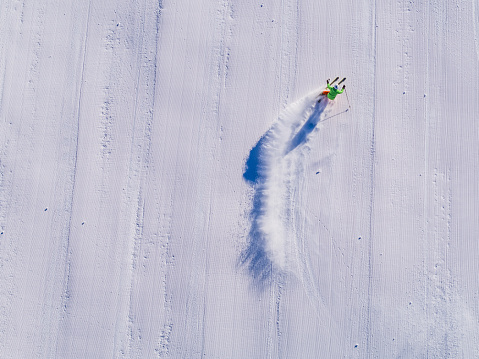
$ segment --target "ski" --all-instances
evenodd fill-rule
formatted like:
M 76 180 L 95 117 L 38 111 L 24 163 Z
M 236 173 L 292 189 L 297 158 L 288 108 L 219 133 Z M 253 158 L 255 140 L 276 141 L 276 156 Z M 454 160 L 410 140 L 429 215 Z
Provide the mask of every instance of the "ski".
M 338 86 L 346 80 L 346 78 L 343 78 L 338 84 Z
M 329 84 L 331 85 L 339 79 L 339 77 L 337 77 Z

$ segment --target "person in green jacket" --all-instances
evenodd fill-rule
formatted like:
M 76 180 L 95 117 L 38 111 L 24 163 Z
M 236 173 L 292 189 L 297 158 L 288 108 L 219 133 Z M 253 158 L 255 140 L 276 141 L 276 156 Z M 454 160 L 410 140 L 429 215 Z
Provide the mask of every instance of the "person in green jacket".
M 345 85 L 344 84 L 341 90 L 339 90 L 338 85 L 335 85 L 334 87 L 329 84 L 329 78 L 327 81 L 327 87 L 329 90 L 329 94 L 328 92 L 327 96 L 330 100 L 334 100 L 338 94 L 342 94 L 343 93 L 345 89 Z

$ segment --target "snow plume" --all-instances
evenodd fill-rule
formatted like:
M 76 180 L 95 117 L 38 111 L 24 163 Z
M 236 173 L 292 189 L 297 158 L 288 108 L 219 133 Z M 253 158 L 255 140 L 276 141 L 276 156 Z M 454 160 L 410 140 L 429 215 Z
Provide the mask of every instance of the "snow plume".
M 263 282 L 271 277 L 273 273 L 281 273 L 287 271 L 295 257 L 294 253 L 295 237 L 292 226 L 293 203 L 291 199 L 294 189 L 294 180 L 297 175 L 298 161 L 302 161 L 304 157 L 299 155 L 296 149 L 307 142 L 310 138 L 309 134 L 314 130 L 330 101 L 324 97 L 319 104 L 317 101 L 320 90 L 316 90 L 289 106 L 281 112 L 278 118 L 250 152 L 243 177 L 252 184 L 254 190 L 252 210 L 250 214 L 251 226 L 248 246 L 242 255 L 241 262 L 247 265 L 253 277 L 259 282 Z

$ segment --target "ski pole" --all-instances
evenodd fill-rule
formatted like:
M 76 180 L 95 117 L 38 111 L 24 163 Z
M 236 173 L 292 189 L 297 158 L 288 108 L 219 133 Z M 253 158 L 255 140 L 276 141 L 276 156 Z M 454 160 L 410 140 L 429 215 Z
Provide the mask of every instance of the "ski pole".
M 348 112 L 348 109 L 345 110 L 340 112 L 335 114 L 336 115 L 333 115 L 323 119 L 324 120 L 317 121 L 320 122 L 318 123 L 323 122 L 330 119 L 345 113 Z
M 348 93 L 347 92 L 345 87 L 345 89 L 346 97 L 348 102 L 349 108 L 350 110 L 351 108 L 350 101 L 349 100 Z

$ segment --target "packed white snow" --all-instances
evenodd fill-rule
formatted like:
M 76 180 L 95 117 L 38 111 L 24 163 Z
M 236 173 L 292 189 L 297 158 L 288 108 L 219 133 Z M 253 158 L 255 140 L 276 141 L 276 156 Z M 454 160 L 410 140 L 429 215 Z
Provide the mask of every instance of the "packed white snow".
M 479 358 L 479 1 L 367 1 L 269 0 L 115 0 L 13 0 L 0 2 L 0 358 Z M 331 102 L 315 102 L 326 78 L 347 77 L 346 92 Z

